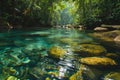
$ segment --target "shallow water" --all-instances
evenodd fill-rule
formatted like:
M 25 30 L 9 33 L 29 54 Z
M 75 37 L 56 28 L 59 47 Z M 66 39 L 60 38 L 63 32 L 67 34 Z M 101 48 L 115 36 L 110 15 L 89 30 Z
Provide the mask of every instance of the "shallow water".
M 82 31 L 73 30 L 69 29 L 60 29 L 62 28 L 57 29 L 52 28 L 52 29 L 32 30 L 26 30 L 12 31 L 4 33 L 5 32 L 0 33 L 0 79 L 3 80 L 7 79 L 11 76 L 13 76 L 21 80 L 69 80 L 70 76 L 71 76 L 78 71 L 81 65 L 81 64 L 78 59 L 82 57 L 81 56 L 77 54 L 75 54 L 72 50 L 72 46 L 74 46 L 77 44 L 96 44 L 104 46 L 107 50 L 108 52 L 119 53 L 119 51 L 113 50 L 111 51 L 109 47 L 108 46 L 101 43 L 95 39 L 87 35 L 88 32 Z M 104 77 L 106 74 L 112 71 L 120 71 L 119 67 L 111 68 L 111 67 L 104 70 L 105 69 L 99 68 L 99 69 L 93 66 L 89 66 L 85 65 L 84 70 L 85 73 L 82 74 L 81 79 L 80 78 L 76 80 L 105 80 Z M 66 50 L 67 52 L 64 56 L 59 58 L 60 59 L 53 58 L 53 57 L 49 55 L 49 51 L 52 46 L 59 46 Z

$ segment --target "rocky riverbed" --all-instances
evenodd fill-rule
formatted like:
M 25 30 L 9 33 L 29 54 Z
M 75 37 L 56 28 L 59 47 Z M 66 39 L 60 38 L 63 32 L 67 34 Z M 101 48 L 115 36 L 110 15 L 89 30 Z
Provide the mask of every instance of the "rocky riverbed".
M 107 80 L 111 79 L 115 80 L 119 80 L 120 68 L 120 55 L 119 50 L 111 50 L 111 46 L 117 47 L 113 45 L 108 46 L 103 44 L 102 41 L 105 42 L 103 37 L 105 37 L 103 35 L 107 36 L 108 38 L 112 36 L 112 39 L 109 39 L 114 41 L 113 37 L 114 38 L 119 35 L 119 30 L 109 32 L 101 33 L 96 32 L 94 33 L 88 33 L 84 31 L 80 31 L 73 29 L 64 29 L 58 28 L 60 29 L 52 29 L 40 31 L 31 31 L 27 32 L 21 31 L 18 33 L 19 32 L 0 33 L 0 39 L 1 37 L 0 44 L 0 79 L 3 80 Z M 97 37 L 100 37 L 99 42 L 98 39 L 96 40 Z M 101 36 L 96 36 L 96 34 L 98 34 Z

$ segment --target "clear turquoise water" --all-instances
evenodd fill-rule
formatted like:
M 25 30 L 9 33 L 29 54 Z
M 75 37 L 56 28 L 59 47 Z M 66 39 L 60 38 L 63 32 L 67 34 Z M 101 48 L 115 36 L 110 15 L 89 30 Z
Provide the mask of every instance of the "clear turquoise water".
M 69 77 L 79 70 L 80 64 L 78 60 L 78 56 L 81 57 L 78 55 L 73 53 L 71 49 L 72 46 L 68 43 L 70 42 L 61 42 L 61 39 L 67 38 L 68 39 L 72 39 L 74 43 L 75 42 L 76 42 L 80 44 L 86 43 L 103 45 L 91 37 L 87 35 L 87 33 L 83 31 L 79 31 L 68 29 L 62 29 L 58 28 L 60 29 L 51 29 L 33 30 L 24 30 L 5 32 L 0 33 L 0 76 L 1 80 L 4 80 L 10 76 L 14 76 L 21 80 L 47 80 L 48 78 L 52 80 L 69 80 Z M 106 69 L 106 71 L 102 72 L 101 70 L 100 73 L 104 73 L 99 75 L 97 71 L 100 71 L 98 70 L 93 68 L 92 66 L 92 69 L 96 71 L 92 72 L 91 68 L 91 67 L 86 66 L 87 69 L 85 75 L 83 75 L 83 80 L 93 80 L 97 79 L 99 80 L 103 80 L 103 78 L 106 72 L 110 72 L 110 70 Z M 50 56 L 49 55 L 48 53 L 51 46 L 60 46 L 66 50 L 67 50 L 68 54 L 67 54 L 63 57 L 59 59 L 56 59 Z M 95 79 L 89 74 L 90 73 L 91 73 L 91 72 L 94 74 L 98 74 L 96 79 L 96 76 Z M 116 50 L 112 52 L 118 52 Z M 13 71 L 12 70 L 15 70 L 15 72 Z

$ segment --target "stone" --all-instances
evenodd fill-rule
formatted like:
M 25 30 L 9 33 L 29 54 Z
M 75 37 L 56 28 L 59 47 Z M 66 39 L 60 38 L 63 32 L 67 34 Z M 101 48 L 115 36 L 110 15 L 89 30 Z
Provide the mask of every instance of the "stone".
M 115 37 L 114 40 L 115 41 L 120 41 L 120 35 L 119 35 Z
M 74 52 L 77 53 L 78 53 L 83 56 L 95 56 L 104 55 L 102 54 L 106 53 L 106 49 L 102 46 L 93 44 L 82 44 L 73 49 Z
M 49 51 L 49 55 L 55 58 L 59 58 L 64 56 L 66 52 L 67 51 L 62 48 L 63 47 L 57 46 L 52 46 Z
M 10 76 L 6 79 L 9 80 L 21 80 L 17 78 L 18 77 L 12 76 Z
M 45 80 L 51 80 L 48 76 Z
M 80 44 L 87 43 L 92 43 L 93 41 L 93 39 L 91 38 L 82 36 L 81 38 L 61 38 L 60 41 L 62 43 L 68 44 L 72 46 L 75 46 L 76 44 L 76 46 Z
M 109 29 L 101 27 L 97 27 L 93 29 L 96 31 L 107 31 Z
M 59 40 L 63 43 L 65 43 L 69 44 L 73 42 L 73 39 L 69 38 L 62 38 Z
M 48 73 L 43 69 L 42 69 L 39 67 L 35 67 L 33 68 L 29 71 L 30 75 L 34 76 L 36 79 L 37 80 L 43 80 L 42 77 L 46 74 Z
M 93 69 L 85 65 L 81 64 L 79 70 L 71 76 L 69 80 L 99 80 L 97 79 L 101 74 L 101 72 L 96 69 Z
M 82 25 L 77 25 L 75 26 L 74 27 L 74 28 L 81 31 L 86 29 L 87 28 Z
M 54 77 L 59 77 L 59 72 L 57 71 L 53 71 L 55 72 L 51 71 L 47 73 L 49 74 L 47 75 L 50 75 Z
M 120 72 L 112 72 L 108 73 L 105 77 L 104 80 L 120 80 Z
M 27 57 L 21 58 L 23 59 L 19 58 L 19 55 L 15 54 L 10 54 L 9 53 L 10 57 L 7 62 L 8 62 L 8 65 L 17 66 L 18 66 L 29 63 L 30 61 L 31 60 Z
M 79 41 L 79 39 L 67 38 L 63 38 L 59 40 L 61 41 L 59 42 L 66 44 L 71 45 L 69 46 L 74 46 L 78 45 Z
M 120 35 L 119 35 L 114 38 L 115 46 L 119 48 L 120 50 Z
M 120 30 L 120 25 L 110 25 L 102 24 L 101 27 L 102 27 L 114 30 L 115 29 L 116 30 Z
M 113 31 L 101 32 L 96 32 L 89 34 L 91 36 L 105 41 L 114 41 L 117 40 L 115 39 L 118 35 L 119 37 L 120 31 L 120 30 L 115 30 Z M 118 37 L 117 39 L 118 40 Z
M 69 78 L 69 80 L 83 80 L 82 76 L 84 65 L 81 65 L 79 71 L 78 71 Z
M 39 31 L 35 32 L 30 33 L 30 35 L 35 35 L 33 36 L 37 35 L 42 37 L 46 37 L 50 35 L 50 32 L 44 31 L 45 32 Z
M 105 54 L 105 56 L 110 58 L 113 59 L 120 59 L 120 55 L 115 53 L 109 53 Z
M 81 63 L 89 65 L 98 66 L 106 66 L 110 65 L 113 66 L 118 64 L 112 59 L 105 57 L 87 57 L 85 58 L 81 58 L 80 61 Z

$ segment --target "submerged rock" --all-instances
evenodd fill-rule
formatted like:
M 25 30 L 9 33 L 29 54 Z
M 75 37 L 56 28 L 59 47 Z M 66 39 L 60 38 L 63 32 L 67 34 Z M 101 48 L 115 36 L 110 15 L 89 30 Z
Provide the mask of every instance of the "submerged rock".
M 112 59 L 118 59 L 119 60 L 120 59 L 120 55 L 115 53 L 108 53 L 104 56 L 111 58 Z
M 17 78 L 18 77 L 12 76 L 10 76 L 6 79 L 9 80 L 21 80 Z
M 17 70 L 12 67 L 10 67 L 9 70 L 7 70 L 9 74 L 14 75 L 16 75 L 18 73 Z
M 82 75 L 82 74 L 84 70 L 83 71 L 84 65 L 81 65 L 79 71 L 78 71 L 69 78 L 69 80 L 83 80 Z
M 64 56 L 66 52 L 62 47 L 58 46 L 55 46 L 51 47 L 49 51 L 49 55 L 55 58 L 59 58 Z
M 93 39 L 88 37 L 83 37 L 83 35 L 80 39 L 78 38 L 62 38 L 59 40 L 63 43 L 64 43 L 68 44 L 72 46 L 73 45 L 74 47 L 74 44 L 79 45 L 79 44 L 88 43 L 92 43 L 93 41 Z
M 35 31 L 37 32 L 33 32 L 29 34 L 34 36 L 37 35 L 43 37 L 49 36 L 50 34 L 50 32 L 44 31 L 45 32 L 41 31 Z
M 98 78 L 101 74 L 101 72 L 96 69 L 93 69 L 87 66 L 81 64 L 79 70 L 74 74 L 70 77 L 70 80 L 98 80 Z
M 51 80 L 48 76 L 45 80 Z
M 112 59 L 106 57 L 100 58 L 102 57 L 85 57 L 87 58 L 82 58 L 81 57 L 80 62 L 88 65 L 99 66 L 108 66 L 110 65 L 113 66 L 118 64 Z
M 59 77 L 59 72 L 57 71 L 53 71 L 55 72 L 51 71 L 47 73 L 53 77 Z
M 74 42 L 72 38 L 62 38 L 59 40 L 63 43 L 65 43 L 70 44 Z
M 35 77 L 35 79 L 40 80 L 42 80 L 43 76 L 47 73 L 45 70 L 46 69 L 42 69 L 38 67 L 33 67 L 35 68 L 32 68 L 29 72 L 31 76 Z
M 106 53 L 106 49 L 103 47 L 99 45 L 91 44 L 82 44 L 78 46 L 76 47 L 78 48 L 74 48 L 74 52 L 79 53 L 81 54 L 79 55 L 86 56 L 98 56 L 103 54 Z
M 112 72 L 108 74 L 107 74 L 104 79 L 105 80 L 120 80 L 120 72 Z
M 30 61 L 31 60 L 27 57 L 23 58 L 22 59 L 17 56 L 19 55 L 16 55 L 10 54 L 11 58 L 10 60 L 11 60 L 9 63 L 9 65 L 17 66 L 29 63 Z

